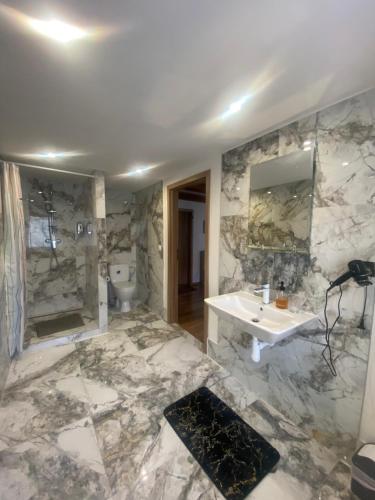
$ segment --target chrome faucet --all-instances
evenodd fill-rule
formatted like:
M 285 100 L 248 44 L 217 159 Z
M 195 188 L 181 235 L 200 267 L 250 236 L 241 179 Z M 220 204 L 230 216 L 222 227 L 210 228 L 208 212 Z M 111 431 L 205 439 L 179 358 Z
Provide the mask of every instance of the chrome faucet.
M 253 290 L 254 294 L 259 295 L 257 294 L 262 294 L 262 298 L 263 304 L 269 304 L 270 302 L 270 284 L 265 284 L 260 287 L 256 288 Z

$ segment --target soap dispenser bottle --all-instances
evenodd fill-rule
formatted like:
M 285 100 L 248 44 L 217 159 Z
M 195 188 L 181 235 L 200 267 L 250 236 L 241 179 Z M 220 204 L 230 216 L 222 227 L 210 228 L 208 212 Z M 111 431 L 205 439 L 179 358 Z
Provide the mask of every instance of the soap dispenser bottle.
M 281 309 L 287 309 L 288 307 L 288 296 L 286 295 L 284 283 L 285 282 L 281 281 L 277 291 L 276 306 L 277 307 Z

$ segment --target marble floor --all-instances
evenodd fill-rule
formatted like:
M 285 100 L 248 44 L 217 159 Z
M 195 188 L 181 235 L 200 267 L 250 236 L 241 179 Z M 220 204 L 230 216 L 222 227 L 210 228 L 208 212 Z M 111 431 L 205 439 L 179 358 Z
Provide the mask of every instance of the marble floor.
M 199 343 L 189 334 L 177 326 L 169 325 L 146 308 L 140 307 L 130 313 L 113 315 L 108 333 L 87 340 L 28 353 L 12 364 L 0 409 L 0 500 L 34 499 L 183 500 L 205 500 L 222 499 L 221 495 L 191 456 L 163 416 L 163 409 L 177 399 L 203 385 L 208 387 L 229 405 L 275 447 L 281 455 L 278 471 L 267 476 L 249 496 L 253 500 L 351 499 L 348 489 L 350 469 L 344 462 L 337 463 L 334 455 L 262 400 L 258 399 L 225 370 L 201 352 Z

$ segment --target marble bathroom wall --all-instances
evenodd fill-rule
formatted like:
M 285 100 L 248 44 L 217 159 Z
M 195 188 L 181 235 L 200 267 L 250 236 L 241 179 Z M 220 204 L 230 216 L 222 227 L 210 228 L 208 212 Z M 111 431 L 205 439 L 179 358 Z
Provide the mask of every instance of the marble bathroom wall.
M 136 271 L 136 244 L 135 240 L 136 234 L 135 211 L 135 196 L 131 193 L 126 191 L 113 188 L 106 188 L 106 219 L 108 264 L 129 264 L 130 278 L 135 281 Z
M 90 192 L 90 181 L 86 179 L 80 180 L 64 178 L 41 173 L 36 174 L 25 168 L 21 174 L 26 230 L 27 254 L 27 309 L 29 318 L 47 315 L 83 308 L 86 289 L 86 247 L 92 243 L 87 235 L 76 237 L 76 225 L 78 221 L 85 225 L 89 222 L 93 222 L 93 217 Z M 62 241 L 57 246 L 56 255 L 58 262 L 57 266 L 49 246 L 45 241 L 49 236 L 47 215 L 43 198 L 38 192 L 44 189 L 49 190 L 50 185 L 54 193 L 52 200 L 53 207 L 56 211 L 57 238 Z
M 358 326 L 364 303 L 364 290 L 351 281 L 344 285 L 341 312 L 342 316 L 333 333 L 333 355 L 336 361 L 337 377 L 332 376 L 321 355 L 324 343 L 323 328 L 323 312 L 325 293 L 330 281 L 347 270 L 347 264 L 351 259 L 375 260 L 375 90 L 371 90 L 281 128 L 223 154 L 222 177 L 220 259 L 220 293 L 253 288 L 257 284 L 268 281 L 274 288 L 281 279 L 286 283 L 295 305 L 318 313 L 319 321 L 310 332 L 301 332 L 290 340 L 263 350 L 261 364 L 252 363 L 249 357 L 250 339 L 241 332 L 232 332 L 224 322 L 219 321 L 219 344 L 210 342 L 209 348 L 211 356 L 230 370 L 262 397 L 287 414 L 310 432 L 333 445 L 341 444 L 342 451 L 351 450 L 357 435 L 366 374 L 373 306 L 373 291 L 370 286 L 365 318 L 366 330 L 358 330 Z M 311 235 L 310 256 L 287 253 L 276 253 L 248 248 L 250 174 L 250 166 L 303 149 L 306 139 L 315 143 L 315 177 Z M 339 289 L 335 288 L 329 295 L 328 315 L 331 323 L 336 316 Z
M 163 186 L 161 181 L 153 185 L 135 193 L 135 211 L 136 233 L 136 269 L 137 297 L 141 302 L 146 304 L 154 311 L 164 317 L 163 296 Z
M 94 252 L 91 254 L 94 259 L 90 262 L 90 266 L 95 270 L 94 275 L 96 280 L 93 286 L 97 291 L 97 304 L 98 302 L 97 314 L 99 330 L 103 332 L 107 332 L 108 324 L 108 270 L 106 230 L 106 216 L 105 193 L 105 179 L 102 172 L 96 171 L 95 176 L 91 183 L 93 206 L 93 211 L 95 219 L 95 232 L 96 244 L 94 248 Z

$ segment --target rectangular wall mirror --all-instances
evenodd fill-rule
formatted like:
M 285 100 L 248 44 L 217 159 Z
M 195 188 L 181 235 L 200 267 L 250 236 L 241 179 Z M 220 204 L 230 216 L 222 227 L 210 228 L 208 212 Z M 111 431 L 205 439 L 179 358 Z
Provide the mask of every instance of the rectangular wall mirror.
M 313 150 L 300 151 L 264 162 L 250 167 L 249 243 L 250 248 L 309 254 L 314 181 L 314 171 Z

